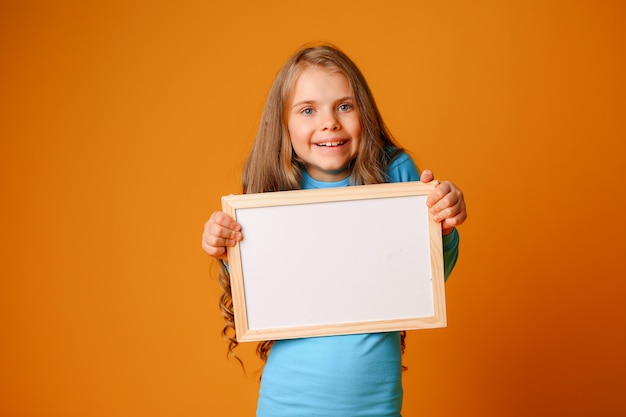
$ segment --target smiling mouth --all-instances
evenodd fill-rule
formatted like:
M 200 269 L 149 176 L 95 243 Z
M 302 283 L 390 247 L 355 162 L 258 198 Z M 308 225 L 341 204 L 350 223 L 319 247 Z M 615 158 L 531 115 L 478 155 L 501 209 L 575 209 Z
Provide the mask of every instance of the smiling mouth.
M 331 142 L 327 142 L 315 144 L 319 147 L 335 147 L 340 146 L 346 143 L 346 141 L 335 141 Z

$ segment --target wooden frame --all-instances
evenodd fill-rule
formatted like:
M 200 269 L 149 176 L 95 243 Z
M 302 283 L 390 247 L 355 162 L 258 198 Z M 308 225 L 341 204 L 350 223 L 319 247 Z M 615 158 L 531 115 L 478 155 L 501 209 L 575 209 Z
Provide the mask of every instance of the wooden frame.
M 222 209 L 242 225 L 244 239 L 228 251 L 231 285 L 237 337 L 239 342 L 444 327 L 446 323 L 441 226 L 433 220 L 425 202 L 427 195 L 438 183 L 434 181 L 430 183 L 412 182 L 226 196 L 222 198 Z

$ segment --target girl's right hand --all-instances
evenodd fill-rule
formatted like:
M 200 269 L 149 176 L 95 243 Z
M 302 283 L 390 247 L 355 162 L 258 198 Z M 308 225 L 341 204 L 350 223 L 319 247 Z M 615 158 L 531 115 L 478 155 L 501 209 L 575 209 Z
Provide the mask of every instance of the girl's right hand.
M 213 213 L 205 224 L 202 239 L 202 248 L 210 255 L 220 260 L 227 261 L 227 248 L 234 246 L 237 242 L 242 240 L 243 238 L 241 225 L 226 213 L 219 211 Z

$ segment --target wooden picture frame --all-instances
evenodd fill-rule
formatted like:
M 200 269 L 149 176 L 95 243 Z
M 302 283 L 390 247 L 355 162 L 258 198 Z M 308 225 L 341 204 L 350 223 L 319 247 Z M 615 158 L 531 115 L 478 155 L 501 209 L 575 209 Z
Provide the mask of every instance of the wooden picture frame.
M 244 238 L 228 251 L 231 286 L 237 338 L 240 342 L 445 327 L 446 320 L 441 225 L 434 221 L 426 205 L 426 196 L 438 183 L 434 181 L 429 183 L 411 182 L 224 196 L 222 202 L 223 210 L 241 224 Z

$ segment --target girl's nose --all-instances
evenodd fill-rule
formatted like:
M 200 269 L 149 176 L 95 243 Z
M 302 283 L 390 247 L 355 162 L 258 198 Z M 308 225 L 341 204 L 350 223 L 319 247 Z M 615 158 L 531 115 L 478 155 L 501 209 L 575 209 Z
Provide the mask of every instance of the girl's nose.
M 333 131 L 339 129 L 340 125 L 340 124 L 339 120 L 337 116 L 334 112 L 330 112 L 325 115 L 325 116 L 322 121 L 322 129 L 325 130 L 329 130 Z

